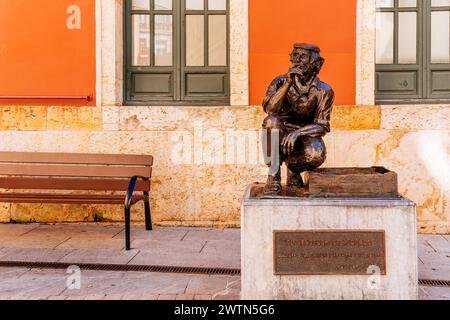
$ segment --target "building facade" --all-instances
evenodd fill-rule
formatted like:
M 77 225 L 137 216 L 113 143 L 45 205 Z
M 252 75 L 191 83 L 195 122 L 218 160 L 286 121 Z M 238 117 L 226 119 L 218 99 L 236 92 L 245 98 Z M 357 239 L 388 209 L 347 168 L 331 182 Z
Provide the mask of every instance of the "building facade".
M 260 103 L 272 78 L 286 72 L 293 43 L 310 42 L 319 45 L 326 61 L 320 77 L 334 88 L 336 98 L 332 118 L 332 132 L 325 137 L 328 150 L 327 167 L 384 166 L 398 173 L 400 192 L 417 203 L 418 232 L 450 233 L 450 0 L 356 0 L 334 1 L 286 0 L 276 4 L 269 0 L 0 0 L 0 151 L 30 151 L 151 154 L 155 157 L 152 200 L 153 216 L 159 225 L 220 226 L 239 226 L 240 199 L 249 183 L 265 180 L 266 169 L 263 163 L 259 132 L 264 115 Z M 122 211 L 119 206 L 93 206 L 0 204 L 0 222 L 122 221 Z M 135 210 L 134 220 L 142 220 L 142 212 Z

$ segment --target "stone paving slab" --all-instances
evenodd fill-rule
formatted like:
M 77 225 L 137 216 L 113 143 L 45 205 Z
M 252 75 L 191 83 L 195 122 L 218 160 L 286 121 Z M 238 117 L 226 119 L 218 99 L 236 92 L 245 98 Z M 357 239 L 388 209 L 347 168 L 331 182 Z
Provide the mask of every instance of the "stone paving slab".
M 147 231 L 144 227 L 140 226 L 141 227 L 131 227 L 130 235 L 132 240 L 138 239 L 157 240 L 174 240 L 181 241 L 187 234 L 191 228 L 182 228 L 184 227 L 176 228 L 171 227 L 163 228 L 155 228 L 151 231 Z M 122 231 L 113 237 L 116 238 L 124 239 L 125 235 L 123 228 L 122 227 Z
M 240 294 L 232 294 L 228 295 L 217 295 L 213 296 L 213 300 L 231 300 L 235 301 L 237 300 L 241 300 L 241 298 Z
M 72 250 L 51 249 L 33 248 L 5 248 L 0 251 L 0 261 L 10 261 L 43 262 L 54 262 L 60 261 L 64 257 L 74 251 Z
M 213 296 L 221 295 L 240 294 L 241 288 L 240 277 L 232 276 L 195 276 L 191 278 L 186 289 L 186 294 L 207 294 Z
M 125 245 L 125 239 L 101 238 L 84 238 L 77 236 L 79 237 L 72 237 L 66 241 L 63 242 L 56 247 L 56 249 L 110 249 L 119 251 L 124 249 Z
M 228 241 L 218 240 L 211 240 L 207 241 L 201 253 L 203 254 L 224 255 L 230 256 L 232 258 L 240 260 L 241 243 L 240 240 L 232 240 Z
M 436 253 L 436 250 L 427 242 L 423 236 L 422 236 L 418 238 L 418 250 L 419 258 L 422 254 L 431 253 Z
M 4 236 L 11 236 L 16 237 L 27 233 L 34 229 L 38 228 L 41 225 L 35 224 L 0 224 L 0 238 Z
M 177 295 L 167 295 L 163 294 L 165 295 L 159 295 L 157 300 L 166 300 L 164 301 L 171 300 L 176 300 Z
M 46 299 L 49 300 L 65 300 L 68 298 L 65 296 L 50 296 Z
M 108 295 L 104 296 L 102 300 L 122 300 L 123 295 L 117 294 L 111 294 L 113 295 Z
M 124 295 L 122 298 L 122 300 L 158 300 L 158 295 L 138 295 L 134 294 L 132 295 Z
M 450 265 L 446 266 L 430 267 L 425 267 L 419 268 L 419 278 L 421 279 L 436 280 L 441 280 L 450 281 Z
M 190 253 L 194 254 L 196 253 L 200 253 L 206 243 L 205 241 L 191 241 L 169 240 L 155 240 L 140 239 L 131 241 L 131 249 L 137 249 L 144 253 L 162 253 L 169 252 L 172 254 L 177 254 Z
M 48 296 L 31 296 L 27 299 L 29 300 L 33 300 L 31 301 L 36 300 L 47 300 L 48 298 Z
M 105 225 L 94 223 L 90 224 L 66 224 L 44 225 L 40 225 L 27 233 L 30 235 L 36 237 L 44 235 L 62 235 L 72 237 L 78 236 L 84 238 L 111 238 L 115 236 L 123 231 L 123 227 L 119 226 L 109 225 Z
M 190 279 L 189 275 L 175 274 L 163 274 L 151 273 L 131 272 L 127 273 L 123 272 L 108 272 L 86 271 L 82 273 L 82 281 L 83 285 L 81 290 L 74 290 L 69 293 L 72 295 L 96 295 L 100 294 L 113 295 L 129 295 L 133 294 L 137 295 L 160 294 L 182 294 L 184 293 Z M 69 294 L 68 291 L 63 294 Z
M 2 272 L 2 276 L 0 280 L 0 296 L 15 296 L 34 297 L 53 296 L 60 295 L 66 288 L 66 275 L 59 270 L 52 270 L 52 272 L 42 273 L 36 272 L 36 270 L 32 269 L 19 276 L 13 277 L 14 276 L 3 277 L 3 270 L 0 270 Z
M 194 300 L 195 295 L 193 294 L 180 294 L 182 295 L 177 295 L 175 299 L 176 300 L 186 300 L 184 301 L 190 300 Z
M 443 236 L 437 236 L 431 237 L 427 236 L 425 241 L 437 252 L 444 253 L 449 253 L 450 255 L 450 240 Z
M 70 239 L 70 237 L 64 236 L 49 236 L 40 238 L 29 236 L 26 234 L 16 238 L 2 239 L 2 246 L 5 248 L 42 248 L 51 249 L 55 248 L 64 242 Z
M 212 300 L 212 296 L 210 295 L 195 295 L 194 298 L 194 300 L 201 300 L 205 301 Z
M 240 229 L 191 229 L 184 238 L 183 240 L 198 240 L 202 241 L 219 240 L 229 240 L 240 241 Z
M 92 301 L 93 300 L 101 300 L 106 296 L 103 294 L 99 294 L 101 295 L 89 295 L 84 297 L 84 300 L 88 300 Z M 64 297 L 63 295 L 62 297 Z
M 175 254 L 168 252 L 159 252 L 155 253 L 141 252 L 127 264 L 132 265 L 145 265 L 168 266 L 200 267 L 209 267 L 232 268 L 240 268 L 240 258 L 230 259 L 231 257 L 227 255 L 215 255 L 199 253 L 195 254 L 191 253 L 179 253 Z
M 421 289 L 424 293 L 421 298 L 423 298 L 423 300 L 450 300 L 450 290 L 449 288 L 439 287 L 421 287 Z
M 130 262 L 140 251 L 134 250 L 126 251 L 122 250 L 122 251 L 107 249 L 75 249 L 69 254 L 65 256 L 57 262 L 72 263 L 74 264 L 79 263 L 85 263 L 108 264 L 126 264 Z
M 12 268 L 0 267 L 0 276 L 1 274 L 0 281 L 0 288 L 2 284 L 2 281 L 6 281 L 8 279 L 17 278 L 28 272 L 29 272 L 30 269 L 26 268 Z
M 6 254 L 6 250 L 10 248 L 6 248 L 0 247 L 0 262 L 2 259 Z
M 149 301 L 158 300 L 158 295 L 156 294 L 148 294 L 146 295 L 137 296 L 139 297 L 135 300 L 144 300 Z M 126 296 L 125 297 L 126 299 Z
M 437 267 L 450 266 L 450 253 L 444 253 L 438 252 L 436 253 L 423 253 L 419 256 L 419 260 L 422 262 L 425 267 L 430 266 Z
M 121 300 L 135 300 L 133 301 L 142 300 L 150 301 L 155 300 L 179 300 L 183 301 L 202 300 L 240 300 L 240 295 L 218 295 L 214 297 L 210 295 L 191 295 L 187 294 L 167 295 L 163 295 L 152 294 L 148 295 L 101 295 L 79 296 L 24 296 L 4 297 L 3 300 L 0 296 L 0 301 L 5 300 L 72 300 L 76 301 L 85 300 L 112 300 L 116 301 Z
M 98 272 L 92 271 L 88 273 L 83 272 L 83 289 L 70 294 L 75 295 L 98 294 L 115 295 L 136 294 L 140 295 L 149 294 L 184 294 L 190 279 L 190 275 L 178 274 L 168 274 L 148 273 L 134 272 L 118 274 L 115 272 Z

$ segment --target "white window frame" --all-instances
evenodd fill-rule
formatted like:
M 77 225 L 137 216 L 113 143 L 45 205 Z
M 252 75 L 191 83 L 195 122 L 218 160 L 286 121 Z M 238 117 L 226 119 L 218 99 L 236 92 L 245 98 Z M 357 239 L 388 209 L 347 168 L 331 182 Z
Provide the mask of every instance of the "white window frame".
M 123 105 L 123 70 L 124 56 L 123 52 L 124 48 L 123 37 L 123 16 L 124 0 L 96 0 L 96 80 L 97 102 L 97 106 L 119 106 Z M 231 106 L 249 106 L 248 57 L 248 0 L 230 0 L 230 102 Z

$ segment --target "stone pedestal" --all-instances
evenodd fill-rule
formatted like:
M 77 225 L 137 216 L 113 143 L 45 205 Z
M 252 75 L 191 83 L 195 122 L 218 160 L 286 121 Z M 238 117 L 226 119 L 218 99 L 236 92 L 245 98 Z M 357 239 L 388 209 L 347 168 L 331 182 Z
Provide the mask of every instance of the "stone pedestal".
M 242 299 L 253 299 L 313 300 L 320 299 L 418 299 L 418 290 L 417 242 L 415 204 L 409 200 L 402 197 L 372 198 L 307 198 L 281 199 L 250 199 L 250 188 L 246 191 L 241 210 L 242 272 Z M 370 249 L 364 249 L 364 245 L 370 245 L 370 240 L 360 240 L 362 246 L 358 248 L 359 243 L 345 240 L 345 232 L 364 233 L 381 235 L 384 240 L 383 258 L 385 270 L 375 270 L 368 268 L 364 274 L 360 271 L 352 273 L 351 267 L 355 260 L 344 255 L 337 258 L 330 252 L 327 260 L 322 260 L 314 254 L 322 254 L 327 251 L 329 241 L 323 239 L 315 242 L 306 242 L 298 239 L 286 244 L 292 245 L 293 253 L 280 255 L 274 247 L 275 236 L 287 231 L 293 231 L 302 234 L 322 232 L 343 233 L 337 242 L 339 254 L 345 254 L 346 247 L 342 244 L 346 241 L 351 245 L 348 250 L 351 258 L 364 254 L 369 261 L 372 256 Z M 286 261 L 297 262 L 289 266 L 291 274 L 279 274 L 279 264 L 274 262 L 276 258 L 279 263 L 280 256 Z M 316 244 L 313 255 L 296 252 L 295 245 Z M 336 261 L 340 258 L 340 264 L 311 268 L 311 264 Z M 348 274 L 343 274 L 342 258 L 351 268 L 345 270 Z M 302 263 L 309 267 L 310 272 L 305 272 Z

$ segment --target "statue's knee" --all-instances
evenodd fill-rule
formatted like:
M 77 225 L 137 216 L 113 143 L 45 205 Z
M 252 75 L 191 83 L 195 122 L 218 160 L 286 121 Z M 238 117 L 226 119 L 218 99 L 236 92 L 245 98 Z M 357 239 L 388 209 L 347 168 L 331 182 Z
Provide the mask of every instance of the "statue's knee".
M 263 123 L 263 128 L 268 129 L 284 129 L 284 125 L 280 118 L 277 116 L 271 115 L 267 117 L 266 117 Z
M 309 170 L 313 170 L 319 167 L 325 162 L 326 158 L 326 152 L 321 152 L 323 153 L 318 153 L 311 155 L 306 159 L 305 164 L 308 169 Z
M 322 165 L 325 161 L 327 153 L 326 149 L 325 144 L 321 138 L 313 138 L 305 144 L 305 148 L 304 152 L 305 156 L 305 162 L 306 166 L 310 169 L 316 168 Z

